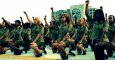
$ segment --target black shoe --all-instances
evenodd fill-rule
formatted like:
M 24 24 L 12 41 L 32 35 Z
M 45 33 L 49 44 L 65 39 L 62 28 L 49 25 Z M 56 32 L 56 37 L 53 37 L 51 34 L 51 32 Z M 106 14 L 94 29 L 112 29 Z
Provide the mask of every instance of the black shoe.
M 82 55 L 82 51 L 79 49 L 77 49 L 78 55 Z
M 61 55 L 62 60 L 64 60 L 68 59 L 68 55 L 63 56 L 65 55 Z
M 0 54 L 5 54 L 5 51 L 1 51 Z
M 75 54 L 73 52 L 69 51 L 69 54 L 73 56 L 75 56 Z
M 86 50 L 83 50 L 83 55 L 86 55 Z
M 58 50 L 55 48 L 52 49 L 53 53 L 57 53 Z
M 108 59 L 108 57 L 105 53 L 104 55 L 104 58 L 107 59 Z
M 38 54 L 34 56 L 38 57 L 41 57 L 42 55 L 42 53 L 36 53 Z
M 110 48 L 111 49 L 107 49 L 107 53 L 108 57 L 112 57 L 113 53 L 113 50 Z
M 47 51 L 43 51 L 45 55 L 46 53 L 47 55 Z
M 14 49 L 14 55 L 21 55 L 22 51 L 23 50 L 20 50 Z
M 11 52 L 13 52 L 13 49 L 11 49 Z

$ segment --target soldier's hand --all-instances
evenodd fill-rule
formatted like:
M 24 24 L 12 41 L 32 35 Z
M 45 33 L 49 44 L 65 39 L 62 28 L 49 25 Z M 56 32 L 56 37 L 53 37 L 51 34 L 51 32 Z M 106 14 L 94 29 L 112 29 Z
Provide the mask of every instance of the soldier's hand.
M 44 20 L 46 20 L 46 14 L 44 17 Z
M 89 0 L 86 0 L 86 4 L 89 4 Z
M 22 20 L 22 17 L 19 18 Z
M 29 43 L 32 45 L 36 43 L 34 42 Z
M 22 12 L 26 15 L 27 15 L 27 12 L 26 11 Z
M 103 6 L 100 6 L 100 9 L 103 10 Z
M 20 17 L 21 19 L 23 18 L 21 17 Z
M 53 11 L 53 7 L 51 7 L 51 11 Z
M 4 20 L 4 17 L 0 18 Z

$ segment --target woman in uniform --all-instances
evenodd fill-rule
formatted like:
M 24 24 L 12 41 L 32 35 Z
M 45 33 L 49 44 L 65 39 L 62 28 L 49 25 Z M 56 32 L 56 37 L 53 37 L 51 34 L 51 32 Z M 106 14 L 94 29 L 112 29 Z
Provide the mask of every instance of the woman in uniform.
M 83 43 L 86 39 L 86 35 L 88 31 L 87 25 L 86 27 L 84 24 L 85 22 L 83 18 L 82 17 L 79 21 L 78 25 L 76 31 L 77 29 L 76 33 L 75 42 L 76 48 L 77 46 L 78 55 L 81 54 L 85 55 L 86 53 L 86 51 L 84 47 L 83 48 Z
M 19 55 L 23 52 L 20 50 L 20 45 L 21 47 L 23 43 L 23 39 L 21 33 L 22 35 L 23 27 L 21 26 L 21 22 L 19 20 L 15 20 L 15 27 L 11 32 L 12 38 L 10 39 L 14 42 L 13 43 L 9 43 L 12 50 L 13 48 L 14 52 L 14 55 Z
M 64 49 L 64 48 L 68 46 L 69 48 L 70 41 L 69 40 L 71 39 L 68 39 L 69 35 L 69 31 L 72 29 L 68 27 L 71 27 L 69 26 L 70 24 L 69 25 L 70 21 L 69 18 L 67 14 L 62 14 L 61 17 L 62 24 L 59 26 L 59 35 L 57 41 L 57 43 L 53 43 L 52 45 L 56 47 L 56 49 L 57 47 L 59 51 L 63 60 L 68 58 L 68 55 Z
M 8 42 L 7 41 L 9 37 L 9 30 L 6 25 L 4 21 L 3 20 L 2 28 L 0 30 L 0 54 L 5 54 L 6 50 L 5 52 L 4 47 L 8 47 Z
M 90 40 L 90 44 L 92 48 L 92 50 L 94 50 L 95 59 L 98 60 L 106 60 L 104 59 L 108 57 L 104 54 L 104 48 L 108 46 L 109 41 L 107 37 L 108 27 L 109 26 L 107 21 L 105 21 L 104 14 L 102 10 L 103 9 L 98 9 L 94 12 L 94 16 L 93 17 L 95 18 L 91 19 L 91 18 L 88 14 L 89 8 L 88 10 L 89 0 L 87 0 L 86 3 L 86 16 L 89 21 L 89 25 L 90 23 L 89 28 L 90 32 L 89 36 L 89 40 L 88 41 Z
M 31 33 L 30 24 L 29 23 L 25 23 L 24 26 L 25 26 L 23 31 L 22 34 L 24 43 L 23 44 L 24 49 L 21 50 L 25 51 L 26 54 L 27 52 L 30 48 L 30 43 L 32 42 Z
M 39 17 L 35 17 L 33 21 L 35 22 L 33 23 L 32 21 L 29 17 L 25 11 L 24 13 L 26 16 L 31 25 L 34 24 L 32 30 L 31 28 L 32 34 L 32 40 L 33 38 L 32 42 L 33 41 L 30 46 L 32 46 L 30 47 L 34 49 L 34 53 L 36 57 L 38 57 L 42 56 L 42 52 L 41 48 L 43 48 L 44 44 L 43 36 L 44 32 L 44 28 L 41 22 Z

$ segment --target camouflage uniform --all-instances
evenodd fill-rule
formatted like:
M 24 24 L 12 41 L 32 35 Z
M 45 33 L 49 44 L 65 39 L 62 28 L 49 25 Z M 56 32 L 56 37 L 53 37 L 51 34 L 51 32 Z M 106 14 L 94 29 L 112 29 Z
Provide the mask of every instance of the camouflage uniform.
M 76 28 L 77 31 L 75 39 L 75 43 L 77 44 L 81 39 L 83 36 L 84 33 L 86 35 L 88 32 L 88 28 L 86 26 L 82 26 L 78 25 L 77 30 Z M 84 41 L 87 39 L 83 40 Z
M 71 29 L 70 24 L 65 23 L 65 24 L 62 24 L 59 26 L 59 36 L 58 36 L 58 39 L 59 41 L 62 41 L 65 36 L 67 34 L 67 32 L 70 32 Z M 66 44 L 66 46 L 69 46 L 70 43 L 69 38 L 65 39 L 64 42 Z M 68 37 L 69 37 L 69 36 Z
M 0 41 L 0 45 L 2 45 L 4 47 L 8 46 L 7 39 L 8 41 L 9 35 L 9 29 L 5 28 L 1 29 L 0 30 L 0 37 L 3 36 L 3 37 Z
M 10 46 L 21 46 L 23 43 L 23 39 L 21 33 L 22 35 L 23 27 L 20 26 L 12 30 L 12 34 L 15 34 L 13 35 L 13 39 L 14 43 Z
M 44 45 L 44 41 L 43 36 L 44 32 L 44 28 L 41 24 L 40 26 L 34 25 L 32 29 L 31 28 L 32 32 L 32 39 L 34 40 L 38 34 L 42 35 L 40 37 L 36 42 L 36 44 L 40 47 Z

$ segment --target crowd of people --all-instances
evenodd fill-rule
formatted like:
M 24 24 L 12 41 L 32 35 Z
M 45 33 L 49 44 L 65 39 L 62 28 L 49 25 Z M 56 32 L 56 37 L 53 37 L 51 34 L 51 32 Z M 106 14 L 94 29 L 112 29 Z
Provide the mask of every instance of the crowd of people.
M 95 56 L 95 60 L 103 60 L 107 59 L 112 56 L 115 50 L 115 19 L 114 15 L 109 15 L 107 19 L 107 14 L 104 15 L 103 8 L 97 9 L 94 13 L 94 18 L 92 19 L 89 15 L 89 0 L 87 0 L 86 3 L 85 14 L 87 18 L 86 20 L 84 17 L 83 17 L 78 20 L 74 20 L 74 19 L 71 14 L 61 14 L 60 16 L 60 20 L 57 20 L 54 14 L 53 6 L 51 9 L 53 21 L 49 22 L 51 23 L 49 25 L 46 18 L 46 16 L 44 17 L 45 25 L 45 27 L 41 22 L 39 17 L 33 17 L 33 19 L 28 15 L 26 11 L 24 11 L 24 13 L 28 21 L 29 22 L 24 23 L 22 17 L 20 17 L 20 20 L 15 20 L 15 24 L 7 22 L 3 16 L 2 18 L 3 22 L 2 23 L 0 26 L 0 54 L 6 54 L 4 53 L 8 50 L 11 50 L 12 53 L 14 53 L 14 55 L 21 55 L 24 50 L 26 54 L 28 51 L 28 50 L 32 48 L 34 50 L 33 54 L 37 57 L 38 57 L 42 56 L 43 52 L 45 54 L 47 54 L 47 50 L 44 49 L 48 46 L 47 45 L 51 47 L 53 53 L 60 53 L 62 60 L 67 60 L 69 55 L 75 56 L 77 54 L 73 52 L 71 52 L 76 50 L 78 55 L 86 55 L 86 48 L 88 48 L 88 45 L 91 46 L 92 51 L 93 51 Z M 64 50 L 69 47 L 69 51 Z M 107 52 L 107 54 L 103 51 L 106 50 Z M 20 49 L 20 47 L 23 47 L 23 49 Z M 61 22 L 61 23 L 58 22 L 62 21 Z

